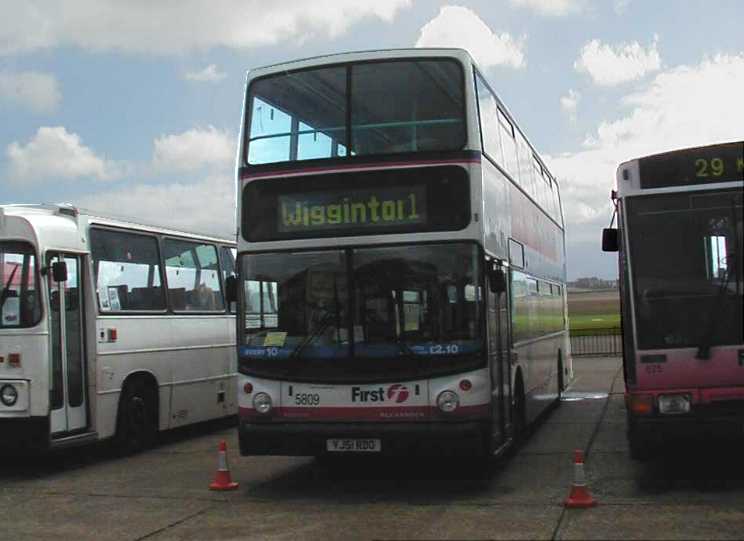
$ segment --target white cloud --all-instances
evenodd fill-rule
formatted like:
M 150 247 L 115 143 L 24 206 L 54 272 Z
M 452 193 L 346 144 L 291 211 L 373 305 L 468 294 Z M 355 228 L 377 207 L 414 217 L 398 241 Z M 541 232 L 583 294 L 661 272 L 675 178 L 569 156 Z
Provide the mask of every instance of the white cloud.
M 223 169 L 231 167 L 234 163 L 237 142 L 235 137 L 210 125 L 207 129 L 192 129 L 180 134 L 164 135 L 154 141 L 153 163 L 157 169 L 175 171 L 186 171 L 195 170 L 205 166 L 211 166 Z
M 360 2 L 356 0 L 285 0 L 274 2 L 259 0 L 160 0 L 156 2 L 108 0 L 70 0 L 63 2 L 44 0 L 26 0 L 22 2 L 4 1 L 0 23 L 0 55 L 31 51 L 48 47 L 75 46 L 95 51 L 118 50 L 130 52 L 168 54 L 215 47 L 239 49 L 270 45 L 286 41 L 297 43 L 316 37 L 334 38 L 365 18 L 374 18 L 389 22 L 393 20 L 399 10 L 410 5 L 412 0 L 378 0 L 374 2 Z
M 581 97 L 580 93 L 572 89 L 569 89 L 568 94 L 560 98 L 560 105 L 562 110 L 569 115 L 569 119 L 570 117 L 574 122 L 576 119 L 577 108 Z
M 55 111 L 62 98 L 56 78 L 51 74 L 33 71 L 20 72 L 0 71 L 0 102 L 6 102 L 27 108 L 36 113 L 47 113 Z
M 195 183 L 149 184 L 133 184 L 121 189 L 100 192 L 72 201 L 79 207 L 108 215 L 136 220 L 149 224 L 229 238 L 234 238 L 236 229 L 235 224 L 235 180 L 231 175 L 213 175 Z M 167 202 L 167 211 L 164 213 L 164 202 Z
M 225 72 L 220 72 L 215 64 L 211 64 L 201 70 L 194 72 L 187 72 L 185 75 L 185 79 L 197 82 L 217 82 L 223 80 L 226 76 Z
M 621 15 L 625 13 L 631 2 L 631 0 L 614 0 L 613 5 L 614 10 L 616 14 Z
M 472 10 L 464 7 L 456 6 L 443 6 L 436 17 L 429 21 L 421 29 L 415 47 L 453 47 L 467 49 L 482 67 L 502 65 L 518 68 L 524 67 L 526 63 L 524 55 L 524 39 L 515 40 L 509 33 L 495 34 L 483 20 Z
M 585 4 L 585 0 L 509 0 L 513 6 L 531 9 L 540 15 L 547 16 L 563 16 L 579 12 L 583 10 Z
M 15 141 L 7 146 L 6 153 L 9 161 L 11 178 L 17 181 L 35 182 L 50 179 L 69 179 L 88 177 L 99 180 L 111 180 L 122 175 L 123 165 L 108 160 L 95 154 L 93 150 L 83 144 L 81 139 L 77 134 L 68 132 L 64 127 L 40 127 L 33 138 L 24 146 Z
M 560 178 L 568 225 L 570 242 L 598 242 L 600 229 L 609 223 L 610 215 L 609 193 L 615 184 L 615 171 L 621 162 L 651 154 L 676 149 L 742 139 L 742 127 L 744 123 L 744 108 L 739 105 L 744 94 L 744 53 L 737 55 L 720 55 L 706 59 L 696 66 L 679 66 L 660 73 L 640 90 L 626 96 L 621 102 L 628 111 L 618 119 L 601 122 L 594 133 L 588 137 L 580 150 L 548 158 L 550 170 Z
M 648 73 L 658 70 L 661 66 L 661 60 L 657 46 L 659 37 L 655 36 L 651 45 L 645 48 L 636 41 L 612 46 L 595 39 L 585 44 L 580 53 L 580 57 L 575 61 L 574 66 L 576 71 L 588 73 L 595 83 L 602 86 L 612 86 L 622 83 L 639 79 Z

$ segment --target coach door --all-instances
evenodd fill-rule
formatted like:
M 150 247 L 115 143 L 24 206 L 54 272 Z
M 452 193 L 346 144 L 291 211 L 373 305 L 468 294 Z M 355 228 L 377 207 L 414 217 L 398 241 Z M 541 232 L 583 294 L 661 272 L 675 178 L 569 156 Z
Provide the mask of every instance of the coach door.
M 47 276 L 49 291 L 52 364 L 50 401 L 51 405 L 51 431 L 53 436 L 59 436 L 85 429 L 87 425 L 85 386 L 84 310 L 82 289 L 81 256 L 62 254 L 49 254 Z M 55 263 L 65 262 L 67 272 L 66 281 L 56 281 L 52 270 Z
M 503 268 L 497 268 L 488 273 L 489 282 L 487 315 L 488 321 L 489 359 L 492 396 L 491 402 L 493 422 L 492 437 L 492 447 L 496 449 L 506 442 L 510 429 L 511 421 L 510 417 L 511 391 L 509 359 L 509 345 L 508 283 Z

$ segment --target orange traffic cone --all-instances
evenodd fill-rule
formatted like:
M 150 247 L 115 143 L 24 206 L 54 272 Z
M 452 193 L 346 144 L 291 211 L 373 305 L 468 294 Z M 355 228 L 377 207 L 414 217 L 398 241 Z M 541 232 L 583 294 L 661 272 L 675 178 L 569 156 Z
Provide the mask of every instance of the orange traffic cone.
M 574 480 L 568 498 L 564 501 L 565 508 L 587 508 L 595 506 L 597 502 L 594 500 L 585 483 L 583 450 L 576 450 L 574 456 Z
M 239 487 L 239 483 L 232 481 L 227 461 L 226 453 L 227 449 L 226 443 L 223 439 L 218 446 L 218 467 L 216 472 L 214 481 L 209 485 L 209 489 L 219 491 L 235 490 Z

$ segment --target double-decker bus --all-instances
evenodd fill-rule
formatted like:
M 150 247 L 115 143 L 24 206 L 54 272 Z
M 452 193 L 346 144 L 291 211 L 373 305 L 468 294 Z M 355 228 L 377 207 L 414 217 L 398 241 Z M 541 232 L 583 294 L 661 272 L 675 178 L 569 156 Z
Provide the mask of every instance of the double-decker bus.
M 679 436 L 706 433 L 740 435 L 744 421 L 744 323 L 742 319 L 744 284 L 742 275 L 743 243 L 744 141 L 674 151 L 633 160 L 620 165 L 617 174 L 617 191 L 613 193 L 616 204 L 619 229 L 604 230 L 603 250 L 619 252 L 624 367 L 629 445 L 632 457 L 643 459 L 651 457 L 664 441 Z
M 238 386 L 240 447 L 243 455 L 322 455 L 340 452 L 367 452 L 385 454 L 445 453 L 490 456 L 503 449 L 556 400 L 571 374 L 565 295 L 564 231 L 558 184 L 465 51 L 452 49 L 415 49 L 338 54 L 255 69 L 248 73 L 237 172 L 239 217 L 238 262 Z
M 235 308 L 224 301 L 224 280 L 234 272 L 235 242 L 143 225 L 81 212 L 70 206 L 0 205 L 0 450 L 20 453 L 21 449 L 47 450 L 112 438 L 121 451 L 135 451 L 151 444 L 160 430 L 236 414 Z

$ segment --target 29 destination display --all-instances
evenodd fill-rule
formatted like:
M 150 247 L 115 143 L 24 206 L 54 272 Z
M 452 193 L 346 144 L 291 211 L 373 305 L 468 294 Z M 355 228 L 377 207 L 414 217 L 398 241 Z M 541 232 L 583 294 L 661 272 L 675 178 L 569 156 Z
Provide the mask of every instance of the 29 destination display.
M 434 166 L 417 169 L 384 170 L 322 174 L 312 177 L 276 179 L 260 179 L 247 184 L 243 193 L 243 234 L 247 240 L 253 242 L 301 238 L 365 235 L 400 232 L 458 230 L 467 226 L 470 220 L 470 201 L 469 184 L 466 171 L 458 166 Z
M 744 180 L 744 142 L 733 143 L 688 149 L 646 157 L 639 161 L 641 188 L 647 189 L 704 184 L 737 180 Z

